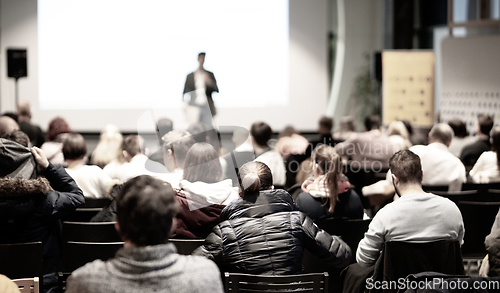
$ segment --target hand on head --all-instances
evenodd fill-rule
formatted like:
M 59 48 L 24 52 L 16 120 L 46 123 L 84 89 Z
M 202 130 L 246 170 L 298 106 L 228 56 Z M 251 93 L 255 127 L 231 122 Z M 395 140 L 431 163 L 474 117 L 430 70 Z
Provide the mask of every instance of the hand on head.
M 40 166 L 45 169 L 46 168 L 49 166 L 49 162 L 46 157 L 44 153 L 40 148 L 36 147 L 32 147 L 31 150 L 32 153 L 35 158 L 35 160 L 39 166 L 40 164 Z

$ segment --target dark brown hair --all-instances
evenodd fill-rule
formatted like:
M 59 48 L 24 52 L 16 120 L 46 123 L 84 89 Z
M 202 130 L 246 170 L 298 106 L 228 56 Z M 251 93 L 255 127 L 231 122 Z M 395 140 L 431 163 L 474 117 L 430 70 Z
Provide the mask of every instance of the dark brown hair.
M 329 203 L 329 212 L 333 213 L 336 204 L 338 200 L 338 181 L 339 177 L 342 172 L 342 166 L 341 157 L 337 153 L 334 148 L 334 147 L 322 144 L 321 144 L 313 150 L 312 157 L 312 161 L 314 165 L 320 169 L 321 173 L 325 175 L 325 179 L 324 184 L 326 189 L 327 188 L 329 192 L 329 197 L 327 203 Z
M 401 184 L 412 183 L 421 183 L 422 177 L 422 169 L 420 157 L 411 151 L 409 150 L 402 150 L 397 152 L 393 155 L 389 161 L 389 166 L 391 173 L 395 175 L 399 180 Z
M 254 194 L 262 190 L 268 190 L 272 188 L 273 184 L 273 180 L 271 171 L 269 167 L 265 164 L 261 162 L 254 161 L 245 163 L 239 170 L 238 176 L 241 181 L 240 184 L 240 196 L 243 197 L 250 194 Z
M 166 243 L 170 235 L 172 224 L 172 220 L 178 211 L 179 207 L 175 197 L 175 193 L 170 184 L 154 178 L 148 175 L 142 175 L 131 179 L 126 182 L 116 197 L 117 211 L 117 221 L 119 225 L 121 237 L 125 240 L 129 240 L 139 246 L 156 245 Z
M 122 150 L 126 151 L 131 157 L 133 157 L 141 153 L 141 143 L 140 139 L 138 135 L 128 135 L 123 139 L 122 146 Z
M 255 142 L 256 143 L 261 146 L 267 146 L 268 141 L 271 139 L 272 135 L 272 131 L 271 127 L 267 124 L 263 122 L 256 122 L 252 124 L 250 132 Z
M 87 153 L 87 149 L 84 137 L 78 133 L 70 133 L 67 137 L 63 143 L 62 151 L 65 160 L 74 160 L 83 159 Z
M 221 181 L 223 176 L 222 169 L 218 154 L 210 144 L 202 142 L 203 143 L 196 143 L 191 147 L 187 153 L 184 165 L 183 179 L 192 182 L 201 181 L 207 183 L 213 183 Z
M 478 117 L 478 123 L 481 133 L 488 135 L 493 127 L 494 123 L 493 119 L 491 116 L 484 114 L 479 114 Z
M 58 135 L 59 135 L 63 133 L 71 133 L 72 131 L 66 121 L 61 117 L 56 117 L 49 123 L 49 127 L 47 133 L 47 137 L 48 141 L 52 141 L 56 139 Z
M 29 147 L 30 140 L 27 134 L 20 130 L 15 130 L 13 131 L 8 133 L 4 133 L 1 137 L 17 143 L 22 145 L 26 147 Z

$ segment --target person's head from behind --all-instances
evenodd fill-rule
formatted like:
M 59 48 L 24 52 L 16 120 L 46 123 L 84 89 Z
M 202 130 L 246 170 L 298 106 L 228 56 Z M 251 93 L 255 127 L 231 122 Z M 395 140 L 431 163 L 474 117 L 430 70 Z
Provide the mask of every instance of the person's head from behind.
M 14 131 L 2 134 L 3 135 L 0 135 L 1 138 L 4 138 L 17 143 L 26 147 L 29 147 L 30 141 L 30 140 L 27 134 L 20 130 L 14 130 Z
M 380 129 L 381 125 L 380 115 L 370 115 L 366 117 L 364 122 L 366 131 L 368 131 Z
M 30 103 L 27 101 L 20 101 L 18 105 L 18 120 L 21 121 L 28 121 L 30 120 L 32 116 Z
M 463 138 L 467 136 L 468 135 L 466 125 L 464 122 L 459 119 L 452 119 L 448 121 L 448 125 L 452 128 L 455 137 Z
M 183 180 L 184 179 L 190 182 L 194 182 L 199 181 L 207 183 L 215 183 L 221 181 L 223 177 L 223 171 L 218 154 L 210 144 L 206 143 L 196 143 L 188 150 L 184 164 Z
M 122 146 L 122 151 L 126 161 L 129 162 L 137 155 L 141 154 L 141 149 L 143 146 L 143 140 L 140 136 L 136 135 L 128 135 L 123 139 Z
M 161 139 L 164 135 L 173 130 L 173 121 L 167 118 L 162 118 L 157 121 L 158 134 Z
M 315 148 L 312 153 L 311 158 L 313 165 L 313 170 L 316 177 L 323 175 L 325 176 L 324 183 L 325 187 L 328 191 L 329 197 L 329 212 L 333 213 L 337 200 L 338 202 L 338 181 L 339 177 L 342 172 L 342 165 L 341 158 L 332 146 L 321 144 Z
M 294 134 L 297 134 L 297 132 L 295 128 L 293 126 L 289 125 L 290 126 L 287 126 L 279 133 L 278 138 L 286 137 L 290 137 Z
M 162 149 L 163 151 L 163 158 L 164 164 L 168 170 L 172 172 L 176 169 L 183 169 L 187 153 L 190 148 L 194 145 L 195 141 L 190 133 L 186 131 L 173 130 L 166 134 L 162 137 L 163 145 Z
M 251 134 L 253 143 L 258 146 L 262 148 L 266 148 L 268 147 L 268 143 L 272 136 L 272 130 L 270 126 L 264 122 L 256 122 L 252 124 L 250 132 Z
M 355 126 L 355 121 L 353 116 L 348 115 L 341 118 L 340 123 L 340 132 L 354 132 L 356 127 Z
M 432 127 L 429 133 L 429 143 L 441 143 L 447 146 L 449 146 L 454 135 L 453 132 L 452 128 L 447 124 L 443 123 L 438 123 Z
M 246 163 L 240 167 L 238 173 L 238 177 L 240 181 L 240 197 L 244 197 L 250 195 L 254 195 L 263 190 L 268 190 L 273 189 L 273 179 L 271 171 L 269 167 L 265 164 L 261 162 L 253 161 Z
M 484 114 L 480 114 L 478 115 L 477 126 L 477 131 L 478 131 L 483 134 L 488 135 L 493 127 L 494 123 L 494 121 L 492 117 L 488 115 Z
M 70 133 L 72 132 L 67 122 L 61 117 L 56 117 L 50 121 L 49 126 L 47 133 L 47 137 L 48 141 L 53 141 L 57 139 L 60 134 L 66 133 Z
M 0 135 L 7 133 L 9 133 L 15 130 L 19 130 L 19 126 L 17 122 L 12 118 L 4 115 L 5 116 L 0 116 Z
M 387 130 L 387 135 L 389 136 L 394 135 L 398 135 L 402 137 L 407 140 L 409 140 L 410 137 L 406 127 L 404 123 L 401 121 L 394 121 L 390 123 Z
M 221 145 L 220 140 L 220 133 L 212 126 L 206 123 L 199 122 L 190 125 L 187 130 L 192 136 L 196 142 L 206 142 L 212 145 L 214 149 L 219 150 Z
M 393 155 L 389 161 L 389 167 L 392 174 L 393 183 L 399 195 L 398 189 L 403 186 L 416 184 L 421 185 L 423 173 L 422 168 L 420 157 L 411 151 L 409 150 L 402 150 L 397 152 Z
M 147 175 L 142 175 L 131 179 L 126 182 L 116 197 L 117 211 L 117 229 L 120 235 L 125 242 L 129 242 L 136 246 L 143 246 L 163 244 L 167 242 L 170 235 L 173 224 L 174 218 L 179 208 L 175 198 L 175 193 L 170 184 Z
M 319 125 L 318 132 L 322 135 L 331 135 L 332 130 L 334 125 L 334 122 L 332 118 L 325 116 L 323 116 L 319 121 Z
M 87 153 L 87 149 L 84 137 L 78 133 L 70 133 L 67 137 L 63 143 L 62 151 L 65 161 L 70 161 L 83 160 Z

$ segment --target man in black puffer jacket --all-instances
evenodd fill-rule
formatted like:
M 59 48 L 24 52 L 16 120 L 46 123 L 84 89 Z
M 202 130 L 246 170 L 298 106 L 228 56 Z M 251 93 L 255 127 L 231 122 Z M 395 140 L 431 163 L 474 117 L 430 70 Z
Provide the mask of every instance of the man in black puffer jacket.
M 66 172 L 63 167 L 50 164 L 42 151 L 35 146 L 31 149 L 12 141 L 0 137 L 0 243 L 20 243 L 41 241 L 43 245 L 43 280 L 45 292 L 57 286 L 57 272 L 62 271 L 58 239 L 59 227 L 59 219 L 72 212 L 85 201 L 83 193 L 76 183 Z M 44 178 L 38 176 L 36 170 L 38 165 Z
M 349 265 L 351 258 L 351 251 L 348 245 L 336 236 L 332 236 L 317 227 L 309 217 L 300 211 L 293 201 L 292 197 L 284 190 L 269 189 L 244 196 L 227 205 L 221 213 L 221 222 L 206 239 L 205 244 L 197 249 L 193 254 L 203 255 L 215 261 L 223 271 L 240 272 L 254 274 L 281 275 L 298 274 L 302 272 L 301 260 L 305 248 L 336 267 L 343 267 Z

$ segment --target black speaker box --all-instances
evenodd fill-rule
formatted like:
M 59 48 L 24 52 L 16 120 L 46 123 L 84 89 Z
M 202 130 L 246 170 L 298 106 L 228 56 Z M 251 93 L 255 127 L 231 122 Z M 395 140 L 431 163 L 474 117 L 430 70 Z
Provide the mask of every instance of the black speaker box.
M 21 77 L 27 77 L 27 49 L 7 49 L 7 69 L 8 77 L 20 78 Z
M 382 52 L 378 51 L 374 52 L 372 52 L 371 57 L 371 78 L 377 80 L 378 82 L 382 82 Z

